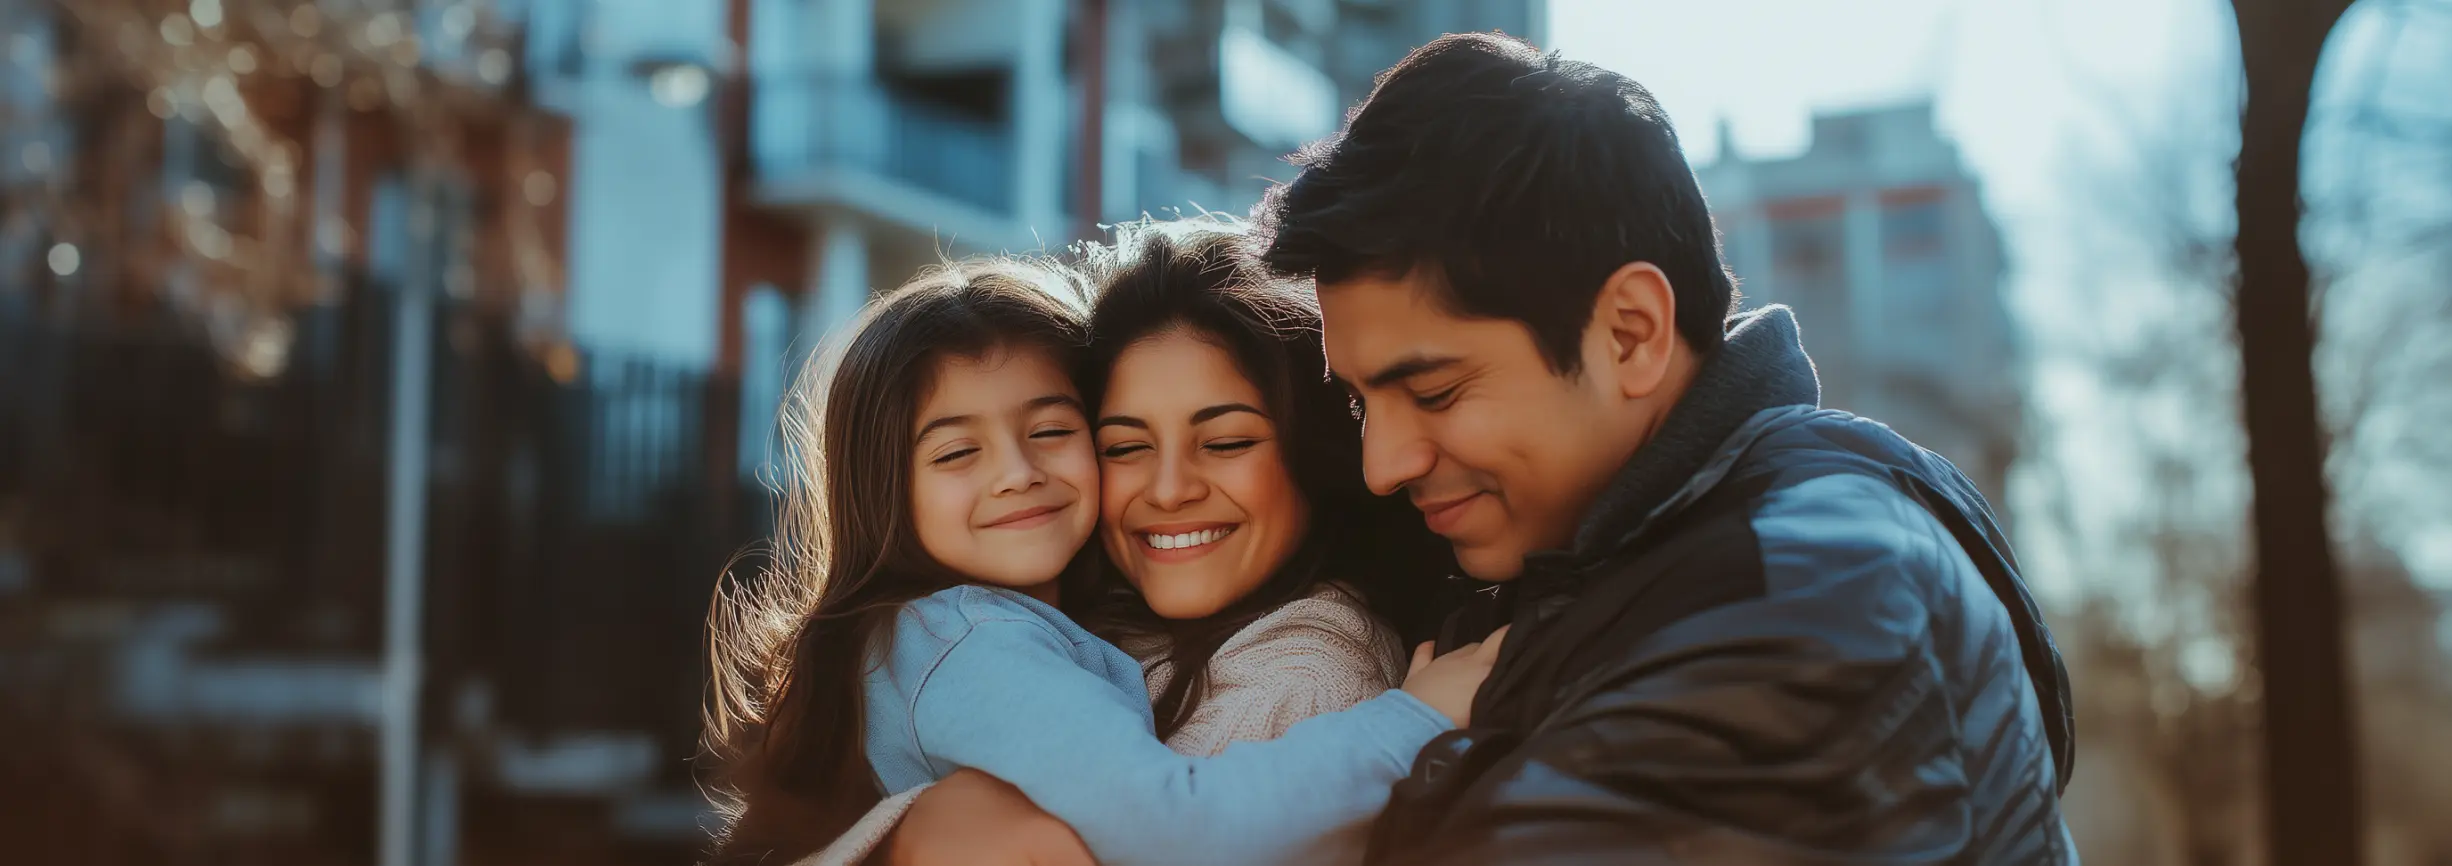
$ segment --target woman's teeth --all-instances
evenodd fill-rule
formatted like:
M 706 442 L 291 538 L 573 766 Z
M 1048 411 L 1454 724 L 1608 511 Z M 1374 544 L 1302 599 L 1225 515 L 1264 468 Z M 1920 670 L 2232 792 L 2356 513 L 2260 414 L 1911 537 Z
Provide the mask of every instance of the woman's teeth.
M 1200 530 L 1178 534 L 1161 534 L 1151 533 L 1145 534 L 1145 541 L 1153 549 L 1166 550 L 1193 547 L 1215 542 L 1231 534 L 1236 527 L 1230 526 Z

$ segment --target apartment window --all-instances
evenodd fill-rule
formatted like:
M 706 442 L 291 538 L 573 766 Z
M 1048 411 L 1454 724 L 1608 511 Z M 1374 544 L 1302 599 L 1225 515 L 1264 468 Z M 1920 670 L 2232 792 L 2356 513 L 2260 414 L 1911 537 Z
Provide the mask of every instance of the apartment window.
M 1773 265 L 1782 283 L 1806 283 L 1844 280 L 1844 231 L 1840 203 L 1835 199 L 1813 199 L 1775 203 L 1768 207 Z
M 1937 186 L 1887 190 L 1881 195 L 1879 224 L 1882 248 L 1883 319 L 1896 325 L 1893 332 L 1905 338 L 1892 341 L 1887 350 L 1897 364 L 1908 368 L 1943 369 L 1950 367 L 1958 341 L 1952 336 L 1969 332 L 1958 320 L 1961 308 L 1948 249 L 1948 204 L 1946 191 Z
M 1768 240 L 1773 270 L 1767 286 L 1749 286 L 1762 289 L 1763 299 L 1791 305 L 1817 359 L 1834 373 L 1845 366 L 1852 303 L 1847 278 L 1844 220 L 1837 199 L 1781 203 L 1769 209 Z
M 1945 249 L 1947 222 L 1946 200 L 1941 190 L 1934 188 L 1916 188 L 1887 192 L 1882 196 L 1881 229 L 1884 257 L 1892 262 L 1905 262 L 1941 257 Z

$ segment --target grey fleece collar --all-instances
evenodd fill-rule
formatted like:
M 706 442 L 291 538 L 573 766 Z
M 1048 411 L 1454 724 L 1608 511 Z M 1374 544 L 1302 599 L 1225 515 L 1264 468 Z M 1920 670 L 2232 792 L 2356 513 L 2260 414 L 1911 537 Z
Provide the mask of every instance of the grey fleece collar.
M 1706 359 L 1683 397 L 1677 402 L 1653 439 L 1641 446 L 1587 511 L 1575 534 L 1570 558 L 1613 553 L 1616 542 L 1687 485 L 1694 475 L 1711 463 L 1730 436 L 1761 411 L 1786 406 L 1818 406 L 1821 393 L 1815 368 L 1803 348 L 1791 309 L 1776 303 L 1729 318 L 1723 345 Z

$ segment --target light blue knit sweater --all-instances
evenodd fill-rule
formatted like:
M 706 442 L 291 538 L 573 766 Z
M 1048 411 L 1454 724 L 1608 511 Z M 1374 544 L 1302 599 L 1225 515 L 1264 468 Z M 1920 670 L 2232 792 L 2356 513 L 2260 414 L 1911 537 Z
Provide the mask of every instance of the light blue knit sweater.
M 1423 744 L 1451 726 L 1446 716 L 1397 689 L 1345 710 L 1299 722 L 1277 740 L 1236 744 L 1208 759 L 1178 755 L 1158 740 L 1139 664 L 1120 650 L 1088 633 L 1052 607 L 1010 590 L 966 585 L 913 601 L 898 615 L 888 653 L 865 677 L 867 755 L 887 793 L 901 792 L 968 766 L 1012 783 L 1044 810 L 1070 824 L 1103 864 L 1266 864 L 1319 862 L 1333 834 L 1350 833 L 1375 817 Z

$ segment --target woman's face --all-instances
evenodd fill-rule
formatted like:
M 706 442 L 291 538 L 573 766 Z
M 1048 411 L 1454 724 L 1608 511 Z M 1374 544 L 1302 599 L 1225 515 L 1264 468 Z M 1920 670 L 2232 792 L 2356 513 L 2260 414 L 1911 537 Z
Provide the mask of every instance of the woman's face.
M 1097 467 L 1077 390 L 1065 371 L 1042 351 L 998 350 L 979 358 L 951 358 L 940 361 L 933 384 L 917 415 L 911 467 L 914 527 L 923 548 L 942 565 L 980 582 L 1030 592 L 1052 602 L 1054 581 L 1086 542 L 1096 519 Z
M 1300 544 L 1308 523 L 1307 506 L 1296 487 L 1260 390 L 1241 373 L 1225 349 L 1178 327 L 1147 337 L 1127 347 L 1116 359 L 1095 429 L 1102 479 L 1100 537 L 1109 555 L 1158 615 L 1171 619 L 1199 618 L 1222 610 L 1268 581 Z

